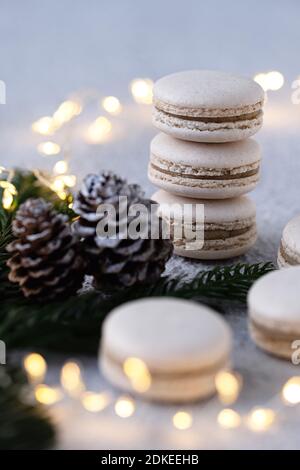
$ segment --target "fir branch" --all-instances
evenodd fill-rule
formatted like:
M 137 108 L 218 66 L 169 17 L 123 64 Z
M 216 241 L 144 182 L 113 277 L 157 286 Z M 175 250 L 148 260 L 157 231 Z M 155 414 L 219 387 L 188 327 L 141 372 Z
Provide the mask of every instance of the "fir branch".
M 1 421 L 0 432 L 0 450 L 16 450 L 45 449 L 54 444 L 55 432 L 53 426 L 41 405 L 33 405 L 26 402 L 26 394 L 28 397 L 27 382 L 25 375 L 21 369 L 8 365 L 0 367 L 0 417 Z
M 122 303 L 140 298 L 152 296 L 171 296 L 199 301 L 208 304 L 212 304 L 221 311 L 227 303 L 245 306 L 247 293 L 254 281 L 265 274 L 275 269 L 272 263 L 261 263 L 252 265 L 240 264 L 233 266 L 217 267 L 209 271 L 199 272 L 193 279 L 187 280 L 183 277 L 179 279 L 171 279 L 163 276 L 156 285 L 147 287 L 136 287 L 108 296 L 102 294 L 96 291 L 70 298 L 63 302 L 41 303 L 27 301 L 23 299 L 17 302 L 13 301 L 4 302 L 0 311 L 0 338 L 6 342 L 8 348 L 21 347 L 33 347 L 37 349 L 54 349 L 67 352 L 75 352 L 94 353 L 98 347 L 101 326 L 104 319 L 111 310 Z

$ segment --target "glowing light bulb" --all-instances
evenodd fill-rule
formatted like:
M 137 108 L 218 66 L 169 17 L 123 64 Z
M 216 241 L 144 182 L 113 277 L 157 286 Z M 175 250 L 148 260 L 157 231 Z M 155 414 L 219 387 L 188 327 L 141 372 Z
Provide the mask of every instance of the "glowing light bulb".
M 88 411 L 93 412 L 98 412 L 104 410 L 110 402 L 110 398 L 108 394 L 106 393 L 96 393 L 88 391 L 87 391 L 82 394 L 81 399 L 82 404 L 84 408 Z
M 180 411 L 176 413 L 175 413 L 173 417 L 173 424 L 176 429 L 183 430 L 189 429 L 192 425 L 192 417 L 190 413 L 184 411 Z
M 77 102 L 71 100 L 67 100 L 62 103 L 61 104 L 58 108 L 53 115 L 53 119 L 55 123 L 56 126 L 59 127 L 81 113 L 82 109 L 81 105 Z
M 106 140 L 109 135 L 110 134 L 112 129 L 112 125 L 110 121 L 105 117 L 103 116 L 99 116 L 89 127 L 87 133 L 87 137 L 89 142 L 93 144 L 98 144 Z
M 232 429 L 237 427 L 240 426 L 241 422 L 241 418 L 239 414 L 235 411 L 231 409 L 223 409 L 218 415 L 217 421 L 220 426 L 225 429 Z
M 119 417 L 126 418 L 132 416 L 135 410 L 135 404 L 133 400 L 129 397 L 123 396 L 118 399 L 115 404 L 115 412 Z
M 55 155 L 59 154 L 61 150 L 60 146 L 56 143 L 55 142 L 47 141 L 48 142 L 43 142 L 38 145 L 38 147 L 37 147 L 40 154 L 48 156 Z
M 61 384 L 64 389 L 72 396 L 76 396 L 80 394 L 84 389 L 84 385 L 82 381 L 81 375 L 81 371 L 79 365 L 75 362 L 68 362 L 62 367 L 61 374 Z
M 300 403 L 300 376 L 296 376 L 289 379 L 284 386 L 282 392 L 282 396 L 285 402 L 291 405 L 295 405 Z
M 61 161 L 57 161 L 53 169 L 54 173 L 59 174 L 63 174 L 67 172 L 68 170 L 68 163 L 64 160 L 59 160 Z
M 117 115 L 121 113 L 122 109 L 121 103 L 120 103 L 119 99 L 113 96 L 106 96 L 102 101 L 102 105 L 105 110 L 109 113 L 113 115 Z
M 271 90 L 274 91 L 278 90 L 283 86 L 284 82 L 284 78 L 282 74 L 280 72 L 276 71 L 272 71 L 270 72 L 264 73 L 260 73 L 256 75 L 255 75 L 254 79 L 263 89 L 265 91 Z
M 13 204 L 13 196 L 11 192 L 10 192 L 8 188 L 4 189 L 2 197 L 2 205 L 5 210 L 9 210 Z
M 152 103 L 153 95 L 153 81 L 150 79 L 135 79 L 131 82 L 130 86 L 131 92 L 134 99 L 137 103 L 146 104 L 150 104 Z
M 218 393 L 220 401 L 225 404 L 231 404 L 235 402 L 238 398 L 242 383 L 242 378 L 237 374 L 229 371 L 221 371 L 216 375 L 215 380 L 216 389 Z
M 61 177 L 65 186 L 70 187 L 74 187 L 76 184 L 76 176 L 74 175 L 63 175 Z
M 47 365 L 45 359 L 40 354 L 36 353 L 31 353 L 25 357 L 23 361 L 24 367 L 28 376 L 30 380 L 35 381 L 43 381 L 44 378 L 47 370 Z
M 248 418 L 247 422 L 250 429 L 256 432 L 265 431 L 269 429 L 271 427 L 275 420 L 275 413 L 272 409 L 262 408 L 255 408 L 251 413 L 249 417 Z
M 151 384 L 151 376 L 149 371 L 145 363 L 141 359 L 133 357 L 130 357 L 125 360 L 123 367 L 124 372 L 130 380 L 132 386 L 137 392 L 144 393 L 150 388 Z
M 53 118 L 49 116 L 45 116 L 36 121 L 32 124 L 32 129 L 33 131 L 42 135 L 52 135 L 55 131 L 56 128 L 55 125 Z
M 41 384 L 36 386 L 35 391 L 35 397 L 37 401 L 43 404 L 47 405 L 51 405 L 57 402 L 62 399 L 62 395 L 61 391 L 57 388 L 53 388 L 43 384 Z

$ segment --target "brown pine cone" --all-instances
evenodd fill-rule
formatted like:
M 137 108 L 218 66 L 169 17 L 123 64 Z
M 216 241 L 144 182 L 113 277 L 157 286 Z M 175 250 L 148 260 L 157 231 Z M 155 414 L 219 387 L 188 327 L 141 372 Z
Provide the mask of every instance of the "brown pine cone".
M 128 287 L 137 284 L 150 284 L 156 282 L 165 268 L 166 263 L 172 253 L 173 247 L 170 240 L 158 239 L 151 239 L 150 234 L 151 229 L 150 212 L 153 201 L 144 198 L 142 189 L 137 185 L 128 185 L 126 181 L 111 173 L 104 173 L 100 175 L 88 175 L 85 179 L 73 205 L 73 210 L 80 216 L 73 226 L 74 232 L 82 239 L 83 251 L 87 256 L 89 274 L 94 275 L 96 287 L 114 289 Z M 137 203 L 142 203 L 147 209 L 147 213 L 149 233 L 149 238 L 122 238 L 122 232 L 136 217 L 127 217 L 128 221 L 124 219 L 128 214 L 129 207 Z M 98 223 L 102 220 L 103 216 L 97 209 L 100 205 L 109 203 L 114 206 L 117 216 L 116 226 L 117 238 L 108 238 L 104 236 L 99 236 L 96 231 Z M 119 196 L 127 196 L 128 207 L 126 211 L 119 211 Z
M 16 239 L 7 247 L 7 251 L 12 254 L 7 263 L 10 269 L 9 281 L 18 283 L 25 297 L 44 300 L 73 295 L 81 287 L 84 275 L 84 264 L 83 259 L 79 252 L 79 247 L 76 239 L 71 232 L 71 228 L 67 222 L 67 217 L 56 212 L 53 208 L 52 204 L 41 198 L 36 199 L 30 198 L 20 206 L 13 221 L 12 228 Z

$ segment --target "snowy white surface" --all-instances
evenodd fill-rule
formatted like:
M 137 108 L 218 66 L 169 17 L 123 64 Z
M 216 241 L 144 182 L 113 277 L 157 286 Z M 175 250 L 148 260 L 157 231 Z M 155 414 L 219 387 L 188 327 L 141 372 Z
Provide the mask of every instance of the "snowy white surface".
M 149 143 L 155 132 L 151 125 L 150 107 L 135 105 L 128 90 L 129 81 L 136 77 L 156 78 L 175 71 L 194 68 L 221 69 L 251 76 L 260 71 L 279 70 L 285 75 L 285 85 L 280 91 L 269 93 L 264 126 L 257 136 L 263 150 L 262 180 L 253 194 L 258 210 L 259 238 L 256 245 L 243 260 L 251 262 L 275 259 L 282 229 L 289 219 L 300 212 L 300 119 L 300 107 L 291 103 L 291 85 L 300 72 L 299 63 L 300 32 L 299 25 L 300 3 L 292 0 L 282 2 L 267 0 L 262 1 L 212 0 L 208 2 L 171 0 L 142 2 L 133 0 L 75 2 L 68 0 L 14 2 L 2 0 L 0 10 L 0 78 L 7 83 L 7 105 L 0 107 L 1 138 L 0 143 L 1 165 L 49 168 L 50 161 L 38 155 L 36 147 L 41 140 L 30 132 L 31 123 L 37 118 L 52 113 L 61 101 L 77 90 L 97 89 L 101 95 L 117 95 L 124 104 L 123 115 L 113 119 L 112 139 L 101 146 L 88 146 L 81 139 L 86 122 L 84 117 L 74 126 L 71 150 L 73 171 L 80 178 L 88 172 L 106 168 L 112 169 L 145 187 L 148 196 L 154 191 L 146 177 Z M 93 415 L 83 411 L 78 402 L 67 401 L 51 409 L 60 429 L 59 448 L 83 449 L 119 448 L 199 448 L 203 449 L 228 448 L 300 448 L 299 433 L 300 410 L 285 408 L 271 431 L 264 434 L 254 434 L 242 428 L 235 431 L 223 431 L 218 428 L 215 418 L 221 406 L 214 400 L 189 407 L 194 417 L 194 425 L 189 431 L 181 432 L 172 428 L 171 417 L 177 408 L 137 402 L 137 413 L 127 421 L 118 418 L 111 407 L 100 414 Z M 279 392 L 286 379 L 299 373 L 299 367 L 265 355 L 256 348 L 248 337 L 245 311 L 233 311 L 227 315 L 235 334 L 234 366 L 244 377 L 244 388 L 235 408 L 244 414 L 256 405 L 265 405 Z M 84 376 L 90 389 L 99 390 L 108 387 L 98 373 L 96 358 L 80 358 L 84 367 Z M 185 272 L 190 275 L 204 267 L 201 263 L 175 258 L 168 264 L 173 273 Z M 48 378 L 49 383 L 57 383 L 59 368 L 66 357 L 47 355 L 51 365 Z M 97 116 L 101 111 L 95 108 L 90 110 L 86 120 Z M 276 399 L 271 405 L 278 406 Z

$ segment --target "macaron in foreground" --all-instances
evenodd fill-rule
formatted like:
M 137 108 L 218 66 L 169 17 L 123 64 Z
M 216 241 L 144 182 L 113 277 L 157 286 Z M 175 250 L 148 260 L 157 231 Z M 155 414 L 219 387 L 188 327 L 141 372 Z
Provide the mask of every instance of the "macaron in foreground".
M 229 142 L 241 140 L 253 135 L 262 127 L 263 115 L 262 111 L 264 99 L 264 91 L 257 83 L 250 79 L 219 71 L 203 70 L 194 70 L 176 73 L 163 77 L 155 83 L 153 94 L 153 123 L 159 130 L 178 138 L 198 142 Z
M 283 231 L 281 242 L 278 253 L 277 263 L 279 268 L 291 267 L 292 266 L 300 265 L 300 216 L 297 216 L 288 222 Z
M 255 242 L 257 237 L 256 222 L 256 210 L 254 202 L 246 196 L 241 196 L 233 199 L 215 200 L 204 200 L 180 197 L 159 189 L 151 198 L 160 205 L 159 213 L 169 226 L 175 254 L 186 257 L 205 260 L 228 259 L 245 253 Z
M 148 174 L 150 181 L 155 185 L 174 194 L 190 197 L 209 199 L 219 199 L 237 197 L 254 189 L 259 179 L 259 170 L 261 157 L 259 144 L 254 139 L 248 139 L 238 142 L 219 144 L 210 144 L 189 142 L 173 138 L 161 132 L 152 139 L 150 150 L 150 160 Z
M 297 266 L 272 272 L 259 279 L 251 288 L 248 295 L 248 309 L 250 334 L 254 342 L 262 349 L 276 356 L 291 360 L 295 351 L 295 341 L 300 340 L 300 304 L 299 300 L 300 284 L 300 266 Z
M 215 392 L 215 375 L 222 369 L 229 366 L 232 341 L 230 328 L 222 318 L 210 308 L 190 301 L 168 298 L 148 298 L 127 303 L 113 310 L 104 323 L 102 331 L 102 337 L 100 355 L 100 366 L 103 373 L 109 382 L 123 390 L 140 394 L 144 398 L 165 402 L 186 402 L 208 397 Z

